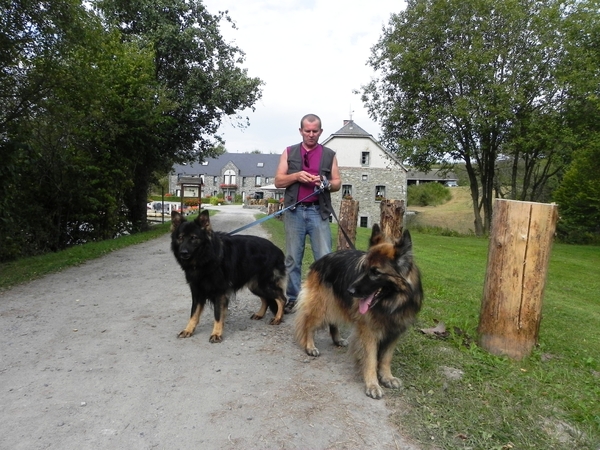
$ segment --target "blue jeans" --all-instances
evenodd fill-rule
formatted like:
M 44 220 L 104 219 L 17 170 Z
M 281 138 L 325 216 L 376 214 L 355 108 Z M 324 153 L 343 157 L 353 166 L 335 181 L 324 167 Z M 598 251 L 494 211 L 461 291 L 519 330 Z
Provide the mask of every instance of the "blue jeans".
M 313 254 L 315 261 L 332 251 L 332 238 L 329 220 L 323 220 L 320 214 L 320 209 L 319 205 L 307 206 L 298 205 L 295 209 L 285 211 L 284 216 L 284 222 L 286 238 L 286 257 L 285 262 L 288 279 L 287 289 L 286 294 L 289 302 L 295 302 L 301 287 L 302 263 L 304 255 L 306 236 L 309 236 Z

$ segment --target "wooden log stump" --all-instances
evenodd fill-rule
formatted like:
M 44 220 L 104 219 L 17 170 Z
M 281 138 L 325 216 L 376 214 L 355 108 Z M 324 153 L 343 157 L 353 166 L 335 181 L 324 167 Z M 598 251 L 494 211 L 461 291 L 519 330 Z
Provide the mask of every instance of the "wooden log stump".
M 405 211 L 404 200 L 393 200 L 383 199 L 380 204 L 380 226 L 383 234 L 393 239 L 398 239 L 402 236 L 403 228 L 403 219 Z
M 356 230 L 359 207 L 359 201 L 347 199 L 342 199 L 340 208 L 339 221 L 339 228 L 337 246 L 337 250 L 350 249 L 355 245 L 356 237 Z M 349 243 L 341 229 L 344 229 L 350 241 Z
M 495 203 L 492 221 L 492 233 L 490 237 L 487 268 L 478 329 L 480 346 L 495 355 L 504 355 L 516 360 L 520 360 L 529 355 L 537 343 L 541 318 L 542 300 L 552 242 L 558 214 L 556 205 L 498 199 Z

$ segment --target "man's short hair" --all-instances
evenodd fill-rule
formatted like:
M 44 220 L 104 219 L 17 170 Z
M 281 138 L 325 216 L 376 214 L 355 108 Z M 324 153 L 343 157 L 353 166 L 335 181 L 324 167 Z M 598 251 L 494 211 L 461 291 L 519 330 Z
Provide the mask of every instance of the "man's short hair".
M 304 121 L 311 122 L 311 123 L 317 121 L 319 122 L 319 128 L 322 129 L 322 123 L 320 117 L 314 114 L 307 114 L 301 118 L 300 127 L 302 130 L 303 128 Z

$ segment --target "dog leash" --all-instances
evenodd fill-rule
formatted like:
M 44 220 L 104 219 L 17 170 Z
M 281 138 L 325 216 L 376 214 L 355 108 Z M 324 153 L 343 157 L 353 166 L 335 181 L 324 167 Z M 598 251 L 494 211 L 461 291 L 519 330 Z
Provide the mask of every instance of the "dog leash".
M 254 222 L 245 225 L 235 230 L 231 231 L 226 234 L 232 235 L 251 227 L 263 222 L 274 217 L 276 217 L 282 214 L 286 211 L 294 208 L 299 204 L 303 202 L 310 197 L 314 196 L 316 192 L 317 193 L 322 193 L 325 188 L 324 187 L 320 187 L 312 193 L 297 202 L 296 203 L 274 213 L 257 220 Z
M 315 188 L 315 191 L 294 204 L 272 214 L 245 225 L 226 234 L 232 235 L 251 227 L 259 224 L 274 217 L 281 215 L 286 211 L 290 209 L 294 209 L 297 205 L 303 202 L 310 197 L 315 196 L 313 195 L 323 193 L 328 187 L 330 183 L 324 176 L 319 188 Z M 328 206 L 332 213 L 338 224 L 338 229 L 341 230 L 347 242 L 351 249 L 355 250 L 355 246 L 342 226 L 333 208 L 330 203 Z

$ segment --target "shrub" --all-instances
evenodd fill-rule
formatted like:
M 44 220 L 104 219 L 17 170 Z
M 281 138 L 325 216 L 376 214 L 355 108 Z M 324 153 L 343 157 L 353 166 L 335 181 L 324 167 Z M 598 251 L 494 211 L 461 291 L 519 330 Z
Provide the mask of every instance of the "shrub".
M 452 195 L 450 189 L 437 182 L 430 182 L 417 185 L 412 185 L 408 186 L 407 195 L 407 206 L 436 206 L 444 203 L 451 199 Z

